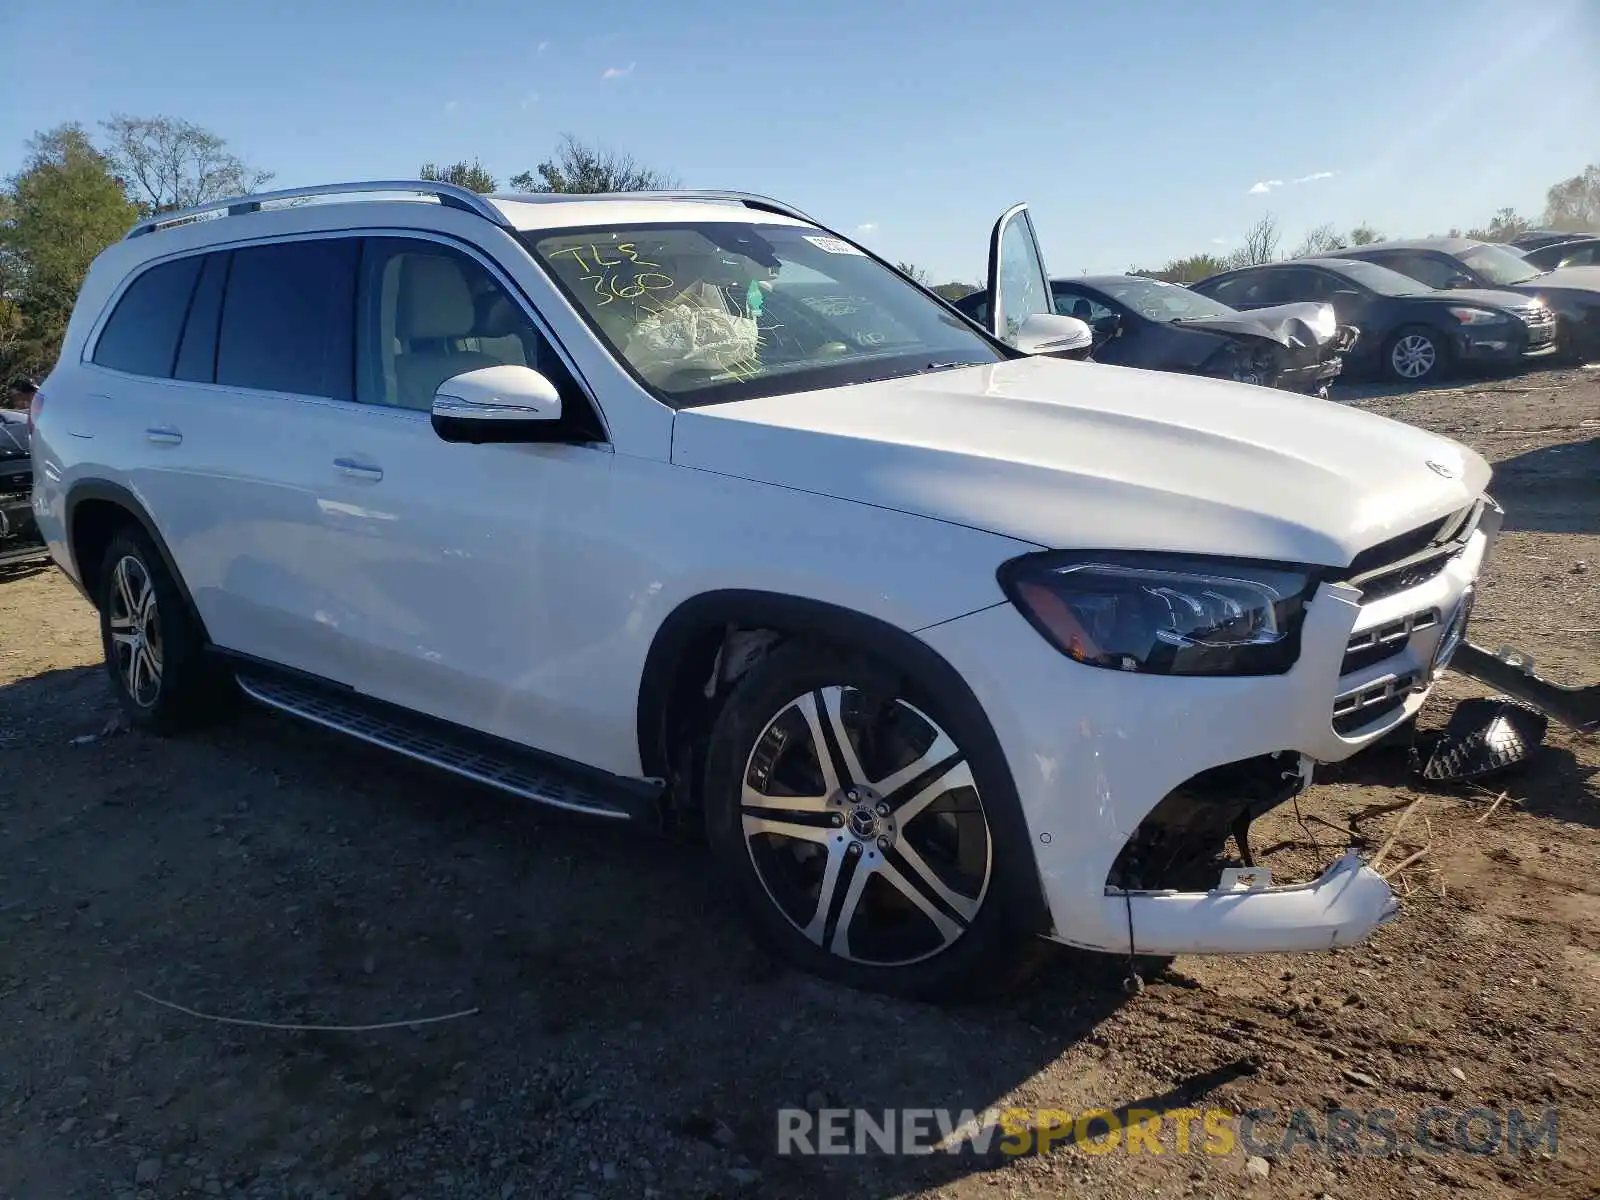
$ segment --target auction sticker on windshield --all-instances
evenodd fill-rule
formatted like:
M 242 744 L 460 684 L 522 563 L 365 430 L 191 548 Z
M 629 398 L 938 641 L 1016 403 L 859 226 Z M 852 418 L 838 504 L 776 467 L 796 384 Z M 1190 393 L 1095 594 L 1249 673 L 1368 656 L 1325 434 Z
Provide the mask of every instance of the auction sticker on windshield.
M 862 251 L 841 239 L 823 236 L 806 236 L 803 240 L 829 253 L 840 254 L 862 255 Z

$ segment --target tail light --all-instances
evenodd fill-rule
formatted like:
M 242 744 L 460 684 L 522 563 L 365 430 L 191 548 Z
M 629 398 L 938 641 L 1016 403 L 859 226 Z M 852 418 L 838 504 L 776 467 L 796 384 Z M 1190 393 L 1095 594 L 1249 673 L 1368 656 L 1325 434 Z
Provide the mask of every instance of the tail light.
M 29 408 L 27 425 L 29 438 L 31 443 L 37 422 L 44 406 L 44 395 L 42 391 L 34 391 Z

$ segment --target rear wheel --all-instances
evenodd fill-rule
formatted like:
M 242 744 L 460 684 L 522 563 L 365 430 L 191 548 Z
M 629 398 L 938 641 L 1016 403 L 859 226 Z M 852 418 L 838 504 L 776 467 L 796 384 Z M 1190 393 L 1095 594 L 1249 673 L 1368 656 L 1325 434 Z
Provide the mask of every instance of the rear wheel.
M 1437 331 L 1425 326 L 1409 326 L 1398 331 L 1385 346 L 1383 364 L 1386 375 L 1396 382 L 1414 384 L 1435 381 L 1447 372 L 1449 363 L 1449 349 L 1444 337 Z
M 131 524 L 111 538 L 98 575 L 100 620 L 106 668 L 119 703 L 134 728 L 165 735 L 197 724 L 214 711 L 227 692 L 206 662 L 201 626 L 148 535 Z
M 737 885 L 758 937 L 778 954 L 807 970 L 860 988 L 932 998 L 1001 990 L 1026 976 L 1038 942 L 1016 928 L 1005 909 L 1005 875 L 1032 865 L 1015 861 L 993 835 L 984 783 L 962 744 L 967 734 L 932 701 L 867 658 L 795 643 L 772 653 L 742 679 L 717 720 L 707 760 L 706 820 L 713 851 Z

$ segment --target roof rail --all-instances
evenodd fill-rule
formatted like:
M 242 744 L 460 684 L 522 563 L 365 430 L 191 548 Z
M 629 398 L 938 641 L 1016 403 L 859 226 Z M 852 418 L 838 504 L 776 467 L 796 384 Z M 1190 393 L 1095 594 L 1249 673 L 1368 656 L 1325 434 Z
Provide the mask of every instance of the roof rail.
M 189 223 L 211 214 L 235 216 L 261 211 L 262 204 L 324 196 L 381 193 L 411 193 L 435 197 L 441 205 L 476 214 L 503 228 L 511 227 L 501 212 L 483 196 L 466 188 L 440 181 L 409 180 L 356 182 L 287 189 L 225 199 L 177 211 L 158 214 L 133 226 L 125 236 L 126 240 L 171 226 Z
M 759 194 L 721 190 L 643 190 L 624 192 L 592 193 L 493 193 L 494 199 L 532 203 L 553 203 L 588 200 L 622 201 L 635 200 L 699 201 L 717 201 L 740 204 L 748 208 L 775 213 L 816 225 L 821 225 L 805 213 L 785 203 Z

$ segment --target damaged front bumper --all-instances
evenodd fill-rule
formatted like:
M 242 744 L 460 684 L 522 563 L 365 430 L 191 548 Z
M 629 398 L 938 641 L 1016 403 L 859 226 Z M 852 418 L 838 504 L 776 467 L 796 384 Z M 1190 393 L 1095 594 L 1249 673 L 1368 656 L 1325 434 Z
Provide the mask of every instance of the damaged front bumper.
M 1399 902 L 1385 880 L 1351 850 L 1313 882 L 1273 887 L 1268 869 L 1243 867 L 1224 869 L 1219 886 L 1209 891 L 1106 891 L 1100 922 L 1106 928 L 1121 922 L 1130 930 L 1129 942 L 1135 953 L 1157 955 L 1194 954 L 1236 954 L 1324 950 L 1356 944 L 1399 915 Z

